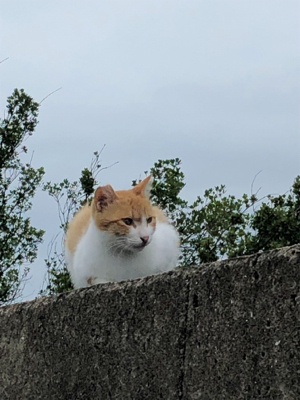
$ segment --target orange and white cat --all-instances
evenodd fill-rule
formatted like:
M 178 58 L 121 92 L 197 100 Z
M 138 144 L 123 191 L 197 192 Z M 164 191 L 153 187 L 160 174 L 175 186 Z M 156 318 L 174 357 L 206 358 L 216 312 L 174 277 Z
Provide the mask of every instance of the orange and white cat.
M 160 209 L 150 203 L 149 196 L 151 188 L 151 175 L 130 190 L 114 191 L 110 185 L 103 186 L 96 189 L 91 205 L 85 205 L 75 216 L 70 224 L 66 235 L 65 248 L 65 256 L 69 271 L 75 288 L 84 287 L 99 283 L 114 281 L 119 281 L 141 277 L 171 270 L 176 267 L 179 253 L 179 237 L 177 232 Z

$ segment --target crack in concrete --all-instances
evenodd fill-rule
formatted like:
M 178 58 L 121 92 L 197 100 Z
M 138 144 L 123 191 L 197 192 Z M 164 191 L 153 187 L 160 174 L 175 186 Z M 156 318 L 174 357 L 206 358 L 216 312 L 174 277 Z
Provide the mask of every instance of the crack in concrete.
M 186 304 L 185 317 L 183 330 L 182 334 L 183 340 L 183 346 L 181 370 L 179 377 L 179 388 L 178 399 L 180 400 L 184 399 L 185 374 L 186 370 L 186 352 L 187 340 L 188 326 L 189 314 L 190 292 L 190 286 L 191 284 L 189 279 L 187 287 L 187 295 Z

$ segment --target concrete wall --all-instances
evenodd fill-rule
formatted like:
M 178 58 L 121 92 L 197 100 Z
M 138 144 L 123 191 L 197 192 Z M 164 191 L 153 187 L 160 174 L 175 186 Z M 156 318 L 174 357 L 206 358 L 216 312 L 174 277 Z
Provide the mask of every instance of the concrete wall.
M 0 308 L 0 399 L 106 399 L 188 399 L 192 400 L 201 399 L 267 399 L 300 400 L 300 244 L 292 247 L 192 268 L 184 271 L 177 271 L 119 284 L 105 284 L 60 295 Z

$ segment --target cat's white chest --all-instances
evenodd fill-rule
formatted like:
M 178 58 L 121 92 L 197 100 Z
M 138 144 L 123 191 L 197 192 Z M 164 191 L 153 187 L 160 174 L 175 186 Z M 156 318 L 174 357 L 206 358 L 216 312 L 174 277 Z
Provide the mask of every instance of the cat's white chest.
M 79 242 L 76 250 L 74 256 L 69 258 L 68 263 L 68 267 L 75 287 L 85 287 L 93 284 L 114 281 L 119 281 L 137 278 L 171 270 L 175 268 L 177 263 L 179 253 L 178 244 L 179 241 L 178 234 L 172 226 L 166 223 L 158 223 L 150 244 L 143 249 L 131 255 L 125 252 L 114 250 L 114 241 L 110 233 L 100 231 L 91 219 L 89 227 L 86 233 Z

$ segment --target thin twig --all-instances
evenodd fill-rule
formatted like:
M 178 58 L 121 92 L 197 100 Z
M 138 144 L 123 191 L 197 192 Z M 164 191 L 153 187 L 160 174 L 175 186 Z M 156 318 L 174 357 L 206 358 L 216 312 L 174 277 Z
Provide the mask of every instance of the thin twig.
M 0 61 L 0 64 L 9 59 L 9 57 L 6 58 Z
M 45 97 L 40 101 L 39 105 L 41 105 L 42 102 L 50 96 L 56 92 L 62 89 L 62 87 L 61 87 L 57 89 L 52 92 Z
M 101 155 L 103 151 L 106 146 L 106 144 L 104 144 L 99 153 L 99 157 Z
M 253 188 L 255 181 L 257 177 L 262 171 L 261 169 L 254 177 L 252 182 L 251 185 L 251 198 L 253 195 Z M 261 189 L 261 187 L 256 191 L 255 195 L 256 197 L 258 193 Z M 252 206 L 253 208 L 253 212 L 255 212 L 255 207 L 253 202 Z
M 262 171 L 261 169 L 254 177 L 252 182 L 251 185 L 251 195 L 253 195 L 253 186 L 257 177 Z
M 112 164 L 108 166 L 104 167 L 103 167 L 100 169 L 99 170 L 94 176 L 95 179 L 99 173 L 100 172 L 109 168 L 119 163 L 119 161 L 118 161 L 116 162 L 115 162 Z

